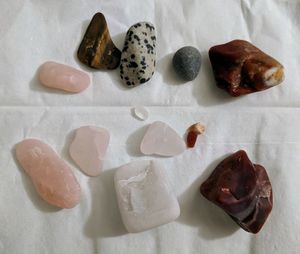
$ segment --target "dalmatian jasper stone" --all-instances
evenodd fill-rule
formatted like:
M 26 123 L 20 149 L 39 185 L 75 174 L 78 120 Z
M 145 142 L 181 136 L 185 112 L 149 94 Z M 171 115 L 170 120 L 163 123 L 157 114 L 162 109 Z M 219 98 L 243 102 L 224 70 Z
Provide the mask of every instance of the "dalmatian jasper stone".
M 127 33 L 121 57 L 120 72 L 120 76 L 124 83 L 128 87 L 133 87 L 145 83 L 150 80 L 154 73 L 155 68 L 156 50 L 156 39 L 155 28 L 151 23 L 147 22 L 140 22 L 130 27 Z

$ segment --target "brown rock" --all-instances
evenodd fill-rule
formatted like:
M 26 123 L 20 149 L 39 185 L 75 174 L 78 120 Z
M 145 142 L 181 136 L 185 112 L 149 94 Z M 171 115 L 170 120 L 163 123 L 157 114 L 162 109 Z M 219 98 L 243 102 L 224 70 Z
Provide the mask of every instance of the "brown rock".
M 98 69 L 114 69 L 118 67 L 120 62 L 121 53 L 117 47 L 114 44 L 111 39 L 105 18 L 102 13 L 96 13 L 92 19 L 89 25 L 82 41 L 79 47 L 77 54 L 79 60 L 90 67 Z
M 224 210 L 237 223 L 245 230 L 252 233 L 258 233 L 264 224 L 272 209 L 273 204 L 272 187 L 267 174 L 265 168 L 259 165 L 252 164 L 245 151 L 240 150 L 223 160 L 216 168 L 207 180 L 201 185 L 200 190 L 203 196 Z
M 209 51 L 209 55 L 214 74 L 218 87 L 227 91 L 232 96 L 239 96 L 264 90 L 280 84 L 284 78 L 284 68 L 280 63 L 270 56 L 266 54 L 247 41 L 239 40 L 235 40 L 225 44 L 214 46 Z
M 204 133 L 205 131 L 205 126 L 199 123 L 197 123 L 190 126 L 187 131 L 187 137 L 186 141 L 187 143 L 187 147 L 192 148 L 194 147 L 197 140 L 198 135 L 200 135 Z

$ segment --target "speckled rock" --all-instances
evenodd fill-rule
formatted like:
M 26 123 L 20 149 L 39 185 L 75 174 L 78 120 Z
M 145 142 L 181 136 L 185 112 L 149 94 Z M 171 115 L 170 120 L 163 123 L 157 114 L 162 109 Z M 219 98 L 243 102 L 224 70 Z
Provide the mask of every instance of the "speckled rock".
M 195 48 L 190 46 L 186 46 L 178 50 L 175 54 L 173 58 L 173 66 L 176 72 L 182 79 L 186 81 L 190 81 L 194 80 L 197 76 L 199 72 L 201 65 L 201 55 L 199 51 Z
M 133 87 L 145 83 L 150 80 L 153 75 L 155 70 L 156 52 L 156 39 L 155 28 L 151 23 L 147 22 L 140 22 L 130 27 L 127 33 L 121 57 L 120 72 L 120 76 L 124 83 L 128 87 Z

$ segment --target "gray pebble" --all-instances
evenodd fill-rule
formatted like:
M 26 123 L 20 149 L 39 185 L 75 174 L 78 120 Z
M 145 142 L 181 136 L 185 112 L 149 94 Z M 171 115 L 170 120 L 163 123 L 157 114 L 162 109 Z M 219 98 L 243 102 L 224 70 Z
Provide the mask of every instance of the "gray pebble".
M 197 76 L 199 72 L 201 65 L 201 55 L 199 51 L 195 48 L 190 46 L 186 46 L 178 50 L 175 54 L 173 58 L 173 66 L 175 70 L 175 71 L 183 80 L 188 81 L 194 80 Z

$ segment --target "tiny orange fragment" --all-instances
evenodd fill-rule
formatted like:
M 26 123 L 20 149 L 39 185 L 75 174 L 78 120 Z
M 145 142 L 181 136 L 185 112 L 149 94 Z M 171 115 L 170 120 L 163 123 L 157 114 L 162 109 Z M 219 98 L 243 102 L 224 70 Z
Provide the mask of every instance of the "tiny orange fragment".
M 197 124 L 194 124 L 187 129 L 188 134 L 187 135 L 187 145 L 189 148 L 193 148 L 195 145 L 198 135 L 200 135 L 204 133 L 205 131 L 205 126 L 199 123 L 195 123 Z

